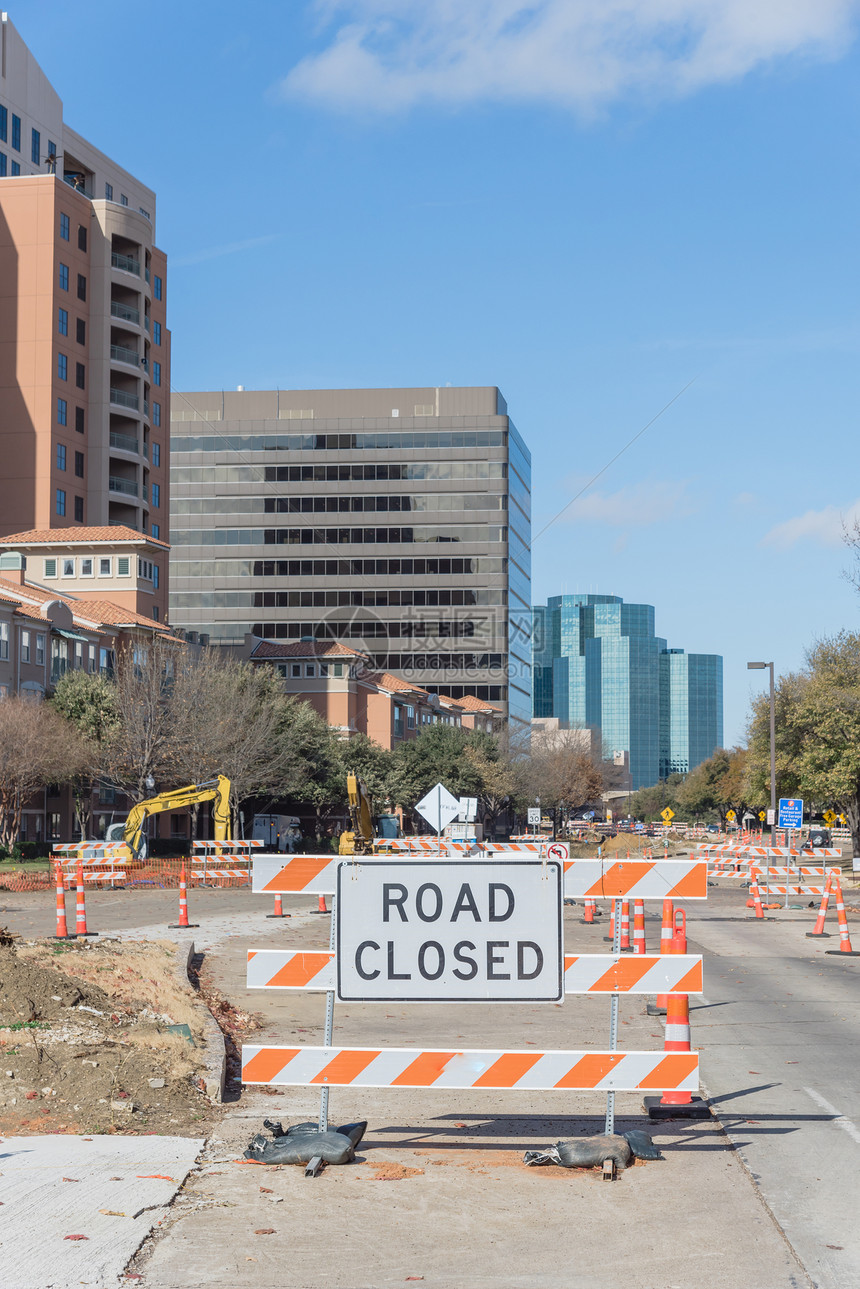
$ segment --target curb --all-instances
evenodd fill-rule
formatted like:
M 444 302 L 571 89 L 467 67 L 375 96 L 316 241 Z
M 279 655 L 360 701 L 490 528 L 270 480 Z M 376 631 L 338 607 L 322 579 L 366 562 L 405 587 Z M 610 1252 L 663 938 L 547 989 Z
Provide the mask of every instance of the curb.
M 205 1063 L 206 1071 L 203 1081 L 205 1094 L 214 1103 L 222 1103 L 226 1081 L 226 1067 L 227 1061 L 224 1035 L 205 1003 L 203 1003 L 203 1022 L 206 1047 Z M 189 968 L 196 951 L 195 942 L 191 940 L 183 957 L 184 945 L 177 944 L 176 970 L 183 982 L 191 988 L 198 1000 L 202 1002 L 191 981 Z

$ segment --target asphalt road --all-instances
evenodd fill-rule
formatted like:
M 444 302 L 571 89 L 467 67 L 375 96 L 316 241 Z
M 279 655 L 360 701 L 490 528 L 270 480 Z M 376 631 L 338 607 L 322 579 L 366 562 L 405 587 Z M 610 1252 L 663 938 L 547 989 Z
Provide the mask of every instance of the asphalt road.
M 786 1237 L 815 1284 L 823 1289 L 860 1289 L 860 1190 L 856 1184 L 860 1159 L 860 1081 L 857 1062 L 860 1037 L 860 958 L 826 955 L 840 944 L 833 925 L 831 939 L 810 941 L 804 934 L 813 927 L 814 910 L 774 914 L 775 920 L 762 923 L 747 920 L 744 892 L 712 889 L 707 905 L 687 906 L 689 951 L 705 953 L 705 996 L 691 1001 L 692 1040 L 701 1055 L 702 1077 L 720 1119 Z M 860 921 L 851 922 L 855 948 L 860 948 Z M 731 1248 L 731 1231 L 726 1232 L 727 1250 Z

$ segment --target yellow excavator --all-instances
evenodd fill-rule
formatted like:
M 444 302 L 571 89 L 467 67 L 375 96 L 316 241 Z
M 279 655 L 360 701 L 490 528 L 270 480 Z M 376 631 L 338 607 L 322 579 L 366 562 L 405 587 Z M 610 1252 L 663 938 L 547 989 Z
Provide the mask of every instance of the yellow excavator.
M 374 853 L 374 842 L 375 836 L 369 795 L 363 782 L 353 773 L 348 773 L 347 778 L 348 806 L 351 825 L 351 829 L 342 833 L 339 839 L 339 851 L 340 855 L 369 854 Z
M 133 859 L 139 862 L 146 858 L 147 842 L 143 830 L 143 823 L 150 815 L 178 809 L 210 800 L 214 801 L 214 841 L 224 841 L 230 838 L 230 815 L 229 800 L 231 784 L 229 779 L 219 774 L 217 778 L 159 794 L 134 806 L 125 820 L 108 825 L 105 841 L 124 841 Z

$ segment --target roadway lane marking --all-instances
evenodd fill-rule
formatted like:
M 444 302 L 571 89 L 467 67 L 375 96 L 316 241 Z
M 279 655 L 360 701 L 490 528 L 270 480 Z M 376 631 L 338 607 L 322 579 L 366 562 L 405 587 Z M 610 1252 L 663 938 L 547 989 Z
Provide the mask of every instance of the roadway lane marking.
M 824 1098 L 814 1090 L 810 1088 L 805 1088 L 806 1093 L 826 1112 L 833 1115 L 833 1123 L 845 1131 L 856 1143 L 860 1145 L 860 1131 L 851 1120 L 844 1116 Z

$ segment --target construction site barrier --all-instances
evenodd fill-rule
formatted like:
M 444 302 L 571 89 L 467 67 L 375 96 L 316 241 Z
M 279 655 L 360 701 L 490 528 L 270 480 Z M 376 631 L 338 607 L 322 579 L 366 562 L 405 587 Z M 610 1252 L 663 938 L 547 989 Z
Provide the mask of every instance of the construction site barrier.
M 700 955 L 647 955 L 631 957 L 613 954 L 576 955 L 564 954 L 564 989 L 566 994 L 605 993 L 653 994 L 661 990 L 700 994 L 703 990 L 702 959 Z M 327 992 L 335 989 L 335 951 L 279 950 L 248 950 L 246 985 L 249 989 L 264 988 Z
M 600 1051 L 444 1050 L 267 1046 L 243 1045 L 242 1081 L 247 1084 L 263 1083 L 277 1086 L 404 1087 L 408 1088 L 636 1091 L 673 1088 L 694 1091 L 698 1089 L 698 1053 L 669 1053 Z

